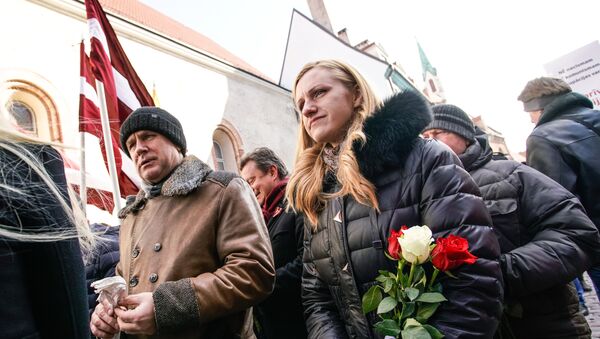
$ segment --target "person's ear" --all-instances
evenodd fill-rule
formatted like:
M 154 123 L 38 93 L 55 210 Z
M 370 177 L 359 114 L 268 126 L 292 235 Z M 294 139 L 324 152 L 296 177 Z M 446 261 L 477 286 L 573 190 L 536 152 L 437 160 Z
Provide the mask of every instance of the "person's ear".
M 268 170 L 268 174 L 273 177 L 278 178 L 278 171 L 276 166 L 275 165 L 271 165 Z
M 354 92 L 354 96 L 353 107 L 356 108 L 361 106 L 363 102 L 363 100 L 361 92 L 360 92 L 357 87 Z

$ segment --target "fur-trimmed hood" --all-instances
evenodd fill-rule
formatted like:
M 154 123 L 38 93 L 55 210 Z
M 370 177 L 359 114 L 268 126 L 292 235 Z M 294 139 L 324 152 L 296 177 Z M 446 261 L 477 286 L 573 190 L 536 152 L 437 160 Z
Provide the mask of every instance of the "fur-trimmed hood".
M 432 113 L 429 105 L 421 95 L 413 91 L 404 91 L 388 98 L 383 103 L 364 123 L 363 130 L 367 139 L 366 144 L 355 143 L 353 147 L 362 173 L 369 181 L 387 168 L 401 165 L 413 148 L 420 133 L 432 120 Z
M 186 195 L 202 184 L 207 176 L 212 172 L 212 169 L 206 164 L 193 155 L 189 155 L 184 158 L 182 162 L 172 173 L 162 186 L 160 195 L 167 196 L 171 196 Z M 119 212 L 119 218 L 125 218 L 131 212 L 135 213 L 141 209 L 147 200 L 145 192 L 141 189 L 136 196 L 134 201 L 130 203 Z

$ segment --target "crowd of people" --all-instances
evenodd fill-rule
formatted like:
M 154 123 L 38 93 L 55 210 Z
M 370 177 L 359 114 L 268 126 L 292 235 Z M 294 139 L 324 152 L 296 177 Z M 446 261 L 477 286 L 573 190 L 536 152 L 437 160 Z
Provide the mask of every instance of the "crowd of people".
M 439 276 L 445 298 L 428 322 L 448 338 L 591 338 L 591 333 L 575 288 L 583 271 L 588 273 L 597 292 L 600 287 L 600 182 L 595 180 L 600 174 L 600 114 L 586 97 L 575 92 L 561 79 L 543 77 L 530 81 L 518 97 L 535 126 L 527 141 L 527 164 L 495 158 L 488 141 L 462 109 L 452 104 L 430 105 L 419 92 L 404 91 L 380 101 L 362 75 L 352 67 L 338 60 L 321 60 L 305 65 L 294 80 L 291 96 L 300 118 L 295 163 L 291 173 L 273 150 L 262 146 L 241 157 L 239 174 L 212 170 L 206 163 L 187 152 L 187 141 L 178 118 L 159 107 L 139 107 L 123 122 L 120 132 L 122 150 L 131 158 L 144 185 L 119 213 L 121 224 L 117 228 L 99 224 L 88 226 L 65 180 L 62 161 L 54 146 L 23 135 L 0 114 L 0 262 L 2 266 L 0 285 L 0 333 L 3 338 L 115 338 L 335 338 L 384 338 L 373 328 L 379 319 L 376 312 L 363 313 L 362 300 L 381 270 L 394 271 L 397 267 L 386 255 L 388 235 L 404 226 L 428 225 L 435 239 L 455 234 L 467 240 L 476 261 L 453 270 L 452 276 Z M 128 290 L 115 307 L 105 300 L 98 303 L 89 283 L 115 274 L 124 278 Z

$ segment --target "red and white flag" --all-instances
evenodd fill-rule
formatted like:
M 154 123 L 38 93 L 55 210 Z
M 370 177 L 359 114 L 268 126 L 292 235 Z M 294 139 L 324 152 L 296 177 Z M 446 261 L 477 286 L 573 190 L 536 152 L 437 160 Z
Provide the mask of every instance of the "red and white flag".
M 102 83 L 105 90 L 106 103 L 110 127 L 121 196 L 125 197 L 137 193 L 138 188 L 130 178 L 134 173 L 125 174 L 125 168 L 133 168 L 133 166 L 123 166 L 123 162 L 131 162 L 120 150 L 119 131 L 121 125 L 133 110 L 142 106 L 154 106 L 152 98 L 133 68 L 120 44 L 116 35 L 97 0 L 85 0 L 86 10 L 90 35 L 90 54 L 88 58 L 82 46 L 81 59 L 81 78 L 82 82 L 80 100 L 80 131 L 87 132 L 96 136 L 100 139 L 102 151 L 107 169 L 108 163 L 104 147 L 99 105 L 95 83 L 96 79 Z

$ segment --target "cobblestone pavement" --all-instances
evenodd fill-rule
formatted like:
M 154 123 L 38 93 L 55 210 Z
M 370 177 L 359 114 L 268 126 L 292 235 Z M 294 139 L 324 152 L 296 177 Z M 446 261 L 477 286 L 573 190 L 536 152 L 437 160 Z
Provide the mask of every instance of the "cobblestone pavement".
M 592 338 L 600 339 L 600 303 L 593 288 L 591 292 L 585 292 L 584 296 L 585 298 L 586 304 L 589 310 L 589 314 L 586 318 L 592 331 Z M 584 274 L 584 278 L 589 286 L 593 286 L 587 274 Z

